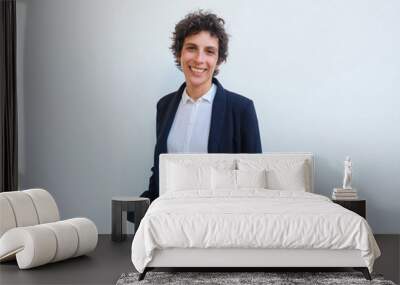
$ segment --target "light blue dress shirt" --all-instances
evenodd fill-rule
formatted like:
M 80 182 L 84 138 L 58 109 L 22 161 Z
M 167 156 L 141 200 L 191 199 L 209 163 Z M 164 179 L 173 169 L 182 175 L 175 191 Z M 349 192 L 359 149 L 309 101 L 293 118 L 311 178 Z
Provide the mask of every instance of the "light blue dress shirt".
M 168 153 L 208 153 L 208 143 L 211 121 L 212 105 L 217 89 L 216 85 L 212 83 L 212 86 L 207 93 L 202 96 L 195 101 L 187 93 L 186 88 L 184 91 L 175 116 L 167 141 L 167 145 Z

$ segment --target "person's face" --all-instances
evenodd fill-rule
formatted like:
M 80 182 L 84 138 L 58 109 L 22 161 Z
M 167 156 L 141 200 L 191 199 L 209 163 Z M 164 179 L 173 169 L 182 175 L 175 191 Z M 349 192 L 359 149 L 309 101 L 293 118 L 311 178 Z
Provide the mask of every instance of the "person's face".
M 180 61 L 183 72 L 185 76 L 186 83 L 192 88 L 210 87 L 214 71 L 217 67 L 218 55 L 218 38 L 211 36 L 209 32 L 205 31 L 201 31 L 200 33 L 186 37 L 184 41 L 183 47 L 181 52 Z

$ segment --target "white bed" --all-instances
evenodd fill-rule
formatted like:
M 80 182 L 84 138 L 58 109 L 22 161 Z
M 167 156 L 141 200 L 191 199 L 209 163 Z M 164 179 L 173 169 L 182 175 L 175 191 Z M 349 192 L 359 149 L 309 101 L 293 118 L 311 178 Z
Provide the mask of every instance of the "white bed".
M 312 153 L 270 153 L 268 154 L 169 154 L 160 156 L 160 197 L 152 203 L 137 231 L 132 244 L 132 262 L 143 278 L 148 268 L 161 267 L 348 267 L 360 268 L 368 279 L 375 260 L 381 254 L 366 220 L 356 214 L 332 202 L 324 196 L 313 194 L 314 166 Z

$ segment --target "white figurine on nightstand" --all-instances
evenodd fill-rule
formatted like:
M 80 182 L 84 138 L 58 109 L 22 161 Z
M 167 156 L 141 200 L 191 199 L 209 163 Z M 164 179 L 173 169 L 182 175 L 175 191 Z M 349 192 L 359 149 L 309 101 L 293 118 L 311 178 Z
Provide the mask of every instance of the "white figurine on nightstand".
M 352 189 L 351 185 L 352 179 L 352 164 L 350 156 L 347 156 L 345 161 L 344 162 L 344 172 L 343 185 L 343 189 L 348 189 L 348 190 Z
M 332 195 L 332 199 L 337 200 L 354 200 L 358 199 L 358 194 L 356 189 L 352 188 L 351 184 L 352 182 L 352 164 L 350 156 L 347 156 L 345 161 L 344 162 L 344 175 L 342 188 L 334 188 Z

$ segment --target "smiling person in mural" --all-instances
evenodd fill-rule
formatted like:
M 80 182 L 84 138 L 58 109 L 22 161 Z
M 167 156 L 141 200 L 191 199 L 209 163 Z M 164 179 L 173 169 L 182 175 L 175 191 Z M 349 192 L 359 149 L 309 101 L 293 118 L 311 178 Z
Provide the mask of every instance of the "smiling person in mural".
M 185 16 L 176 26 L 173 33 L 171 49 L 177 66 L 184 74 L 185 81 L 178 90 L 161 98 L 157 105 L 157 118 L 156 123 L 157 141 L 155 147 L 153 173 L 150 179 L 149 190 L 144 192 L 141 196 L 148 197 L 153 200 L 159 196 L 158 173 L 159 155 L 163 153 L 258 153 L 262 152 L 258 122 L 253 102 L 244 96 L 226 90 L 215 77 L 218 73 L 220 65 L 227 60 L 229 39 L 224 27 L 225 23 L 223 19 L 212 13 L 200 10 Z

